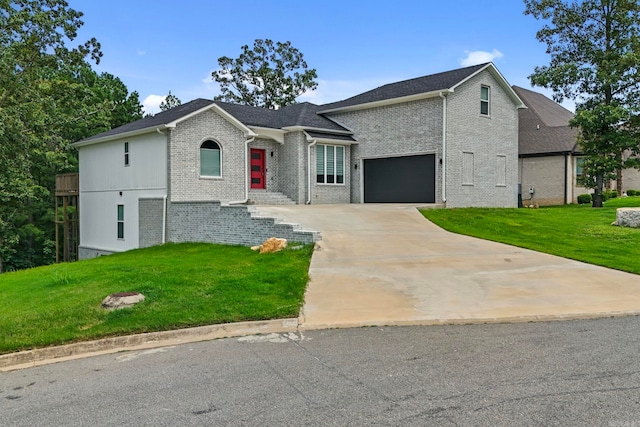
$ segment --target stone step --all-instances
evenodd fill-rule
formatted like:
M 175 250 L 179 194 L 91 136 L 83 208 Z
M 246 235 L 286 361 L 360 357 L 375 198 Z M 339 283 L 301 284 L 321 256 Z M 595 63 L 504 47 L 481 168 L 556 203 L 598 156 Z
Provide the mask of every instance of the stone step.
M 249 203 L 261 205 L 295 205 L 296 203 L 285 195 L 279 192 L 249 192 Z

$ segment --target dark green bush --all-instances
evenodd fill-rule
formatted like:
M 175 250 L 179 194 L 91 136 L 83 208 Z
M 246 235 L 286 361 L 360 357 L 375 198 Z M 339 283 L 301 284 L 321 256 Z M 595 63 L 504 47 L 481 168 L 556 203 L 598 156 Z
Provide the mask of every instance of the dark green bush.
M 630 196 L 640 196 L 640 190 L 629 189 L 631 190 L 627 190 L 627 195 Z
M 582 194 L 577 197 L 578 204 L 588 204 L 592 202 L 591 194 Z

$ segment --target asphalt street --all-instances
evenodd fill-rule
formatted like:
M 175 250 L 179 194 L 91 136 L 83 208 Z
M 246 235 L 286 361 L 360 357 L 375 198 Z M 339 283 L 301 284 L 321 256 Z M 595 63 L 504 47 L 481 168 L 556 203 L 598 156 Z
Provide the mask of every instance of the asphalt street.
M 448 326 L 373 327 L 276 334 L 210 341 L 136 352 L 124 352 L 0 374 L 0 426 L 124 425 L 185 426 L 221 425 L 240 426 L 348 426 L 598 426 L 625 427 L 640 426 L 640 317 L 533 323 Z

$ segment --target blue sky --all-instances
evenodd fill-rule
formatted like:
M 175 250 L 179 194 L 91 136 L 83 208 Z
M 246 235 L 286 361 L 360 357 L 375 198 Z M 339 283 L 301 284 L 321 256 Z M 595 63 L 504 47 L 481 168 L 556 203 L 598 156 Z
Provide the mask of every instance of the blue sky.
M 200 97 L 211 98 L 219 93 L 219 89 L 209 76 L 217 67 L 217 58 L 222 56 L 237 57 L 243 44 L 252 45 L 256 38 L 270 38 L 276 41 L 289 41 L 302 52 L 309 66 L 317 70 L 319 87 L 298 99 L 320 104 L 341 100 L 384 84 L 493 60 L 509 83 L 531 89 L 528 77 L 536 66 L 549 64 L 549 56 L 545 53 L 546 47 L 535 39 L 535 33 L 543 24 L 530 16 L 523 15 L 524 5 L 520 0 L 448 0 L 393 0 L 324 0 L 320 2 L 307 0 L 181 0 L 108 0 L 69 0 L 70 7 L 83 12 L 85 24 L 79 33 L 77 42 L 96 37 L 101 44 L 104 57 L 96 70 L 109 72 L 120 78 L 131 91 L 137 90 L 147 112 L 156 113 L 163 97 L 170 91 L 184 102 Z M 549 92 L 541 88 L 533 89 L 551 96 Z M 573 103 L 564 103 L 565 107 L 573 110 Z

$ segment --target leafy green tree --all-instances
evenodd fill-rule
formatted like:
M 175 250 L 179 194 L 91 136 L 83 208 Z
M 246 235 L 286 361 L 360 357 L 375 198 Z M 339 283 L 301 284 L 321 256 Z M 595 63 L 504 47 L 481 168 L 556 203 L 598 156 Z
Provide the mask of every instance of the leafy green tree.
M 161 103 L 159 107 L 161 111 L 165 111 L 178 106 L 182 104 L 181 100 L 174 95 L 173 95 L 170 90 L 169 93 Z
M 585 170 L 588 185 L 595 189 L 593 207 L 602 207 L 602 193 L 604 182 L 616 176 L 616 171 L 637 166 L 637 159 L 633 158 L 639 153 L 636 125 L 634 117 L 638 114 L 640 89 L 640 3 L 635 0 L 525 0 L 525 13 L 546 22 L 537 33 L 537 39 L 547 45 L 547 52 L 551 57 L 549 65 L 536 68 L 530 77 L 532 84 L 554 90 L 554 100 L 572 99 L 577 101 L 577 114 L 571 125 L 580 128 L 579 144 L 586 155 Z
M 76 154 L 70 143 L 142 116 L 137 93 L 129 94 L 120 80 L 108 74 L 97 75 L 86 62 L 87 58 L 98 63 L 102 55 L 99 44 L 94 38 L 73 48 L 69 46 L 77 36 L 77 30 L 82 26 L 81 13 L 69 8 L 65 0 L 0 0 L 0 270 L 23 268 L 49 263 L 54 260 L 54 190 L 56 174 L 77 171 Z
M 317 74 L 315 69 L 309 69 L 302 53 L 288 41 L 284 43 L 278 42 L 274 43 L 271 39 L 256 39 L 252 48 L 247 45 L 242 46 L 242 52 L 238 58 L 234 59 L 225 56 L 218 58 L 219 69 L 212 73 L 212 78 L 220 85 L 222 94 L 214 98 L 215 100 L 231 102 L 272 109 L 277 109 L 295 103 L 298 96 L 317 87 L 316 79 Z

